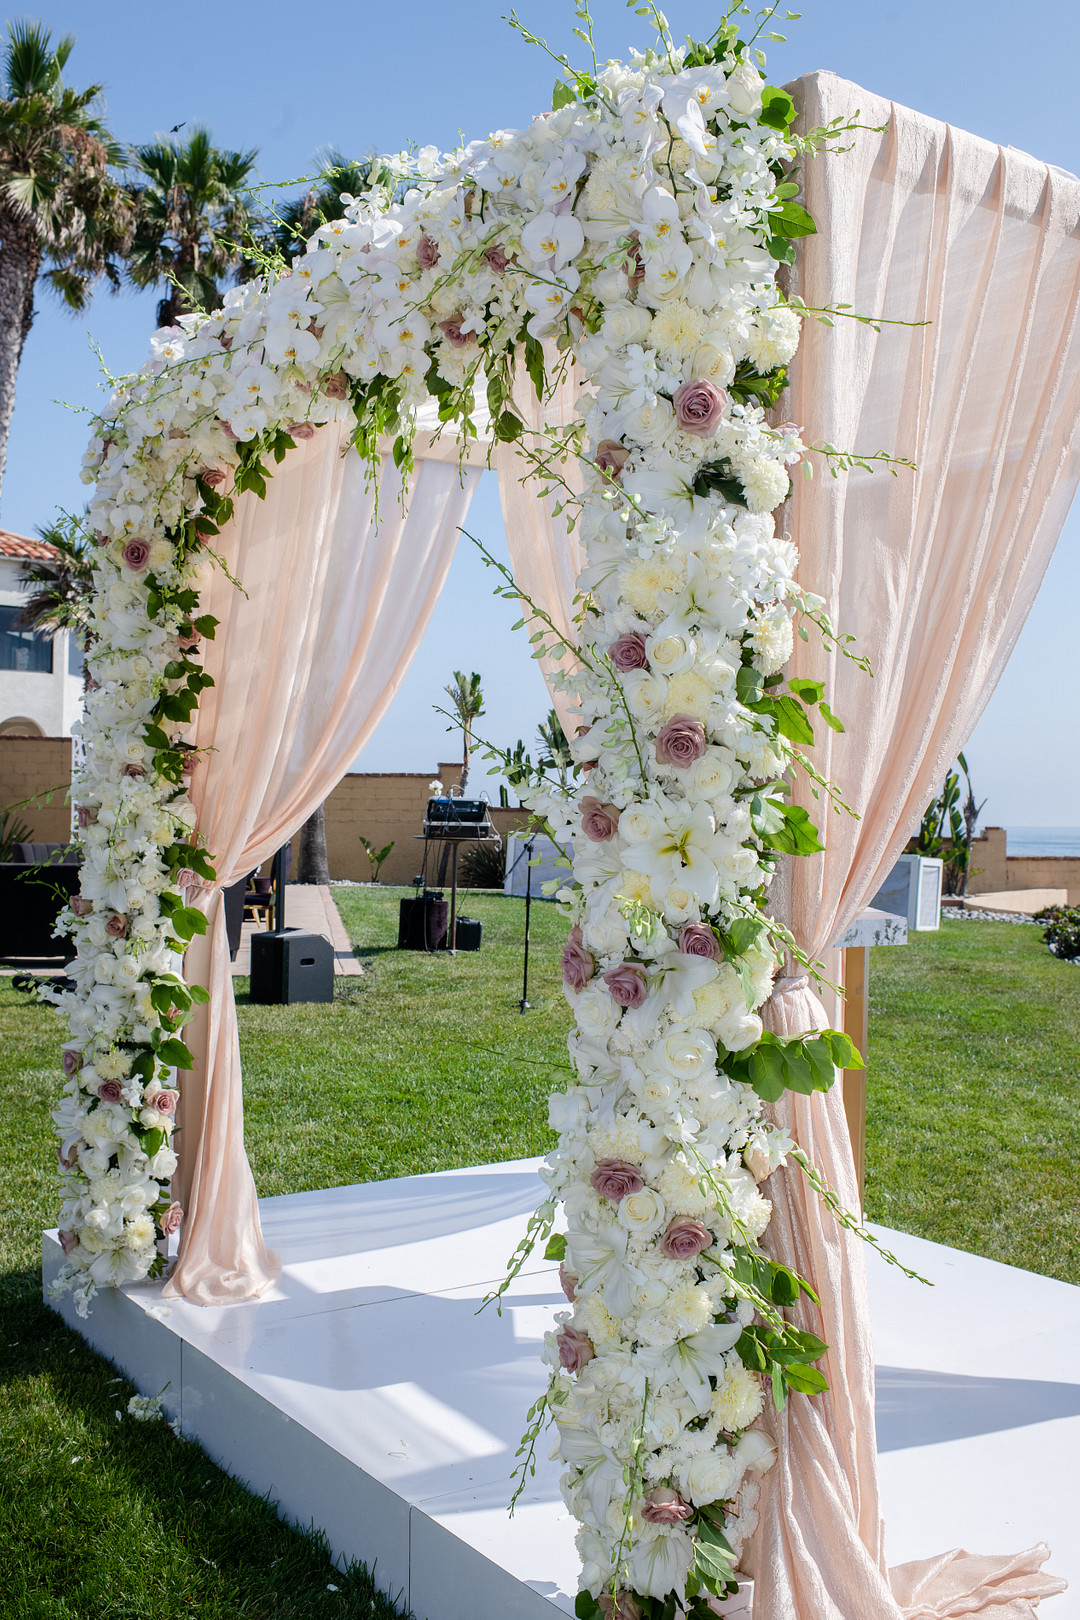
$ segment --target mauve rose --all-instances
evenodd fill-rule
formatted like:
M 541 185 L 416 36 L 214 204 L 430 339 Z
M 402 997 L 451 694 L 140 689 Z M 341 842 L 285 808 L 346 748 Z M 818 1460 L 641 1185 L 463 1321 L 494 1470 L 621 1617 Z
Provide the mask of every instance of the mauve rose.
M 155 1094 L 149 1105 L 159 1113 L 170 1117 L 174 1115 L 180 1094 L 176 1090 L 164 1088 Z
M 600 1196 L 613 1203 L 618 1203 L 627 1195 L 641 1191 L 644 1186 L 644 1181 L 639 1169 L 626 1161 L 606 1160 L 597 1163 L 590 1177 L 591 1185 Z
M 62 1066 L 64 1074 L 69 1078 L 73 1077 L 81 1070 L 83 1063 L 83 1057 L 79 1051 L 69 1048 L 64 1048 L 62 1056 Z
M 599 470 L 614 481 L 618 480 L 629 457 L 629 450 L 615 439 L 604 439 L 598 446 L 595 458 L 595 464 Z
M 128 542 L 123 551 L 123 561 L 131 570 L 139 572 L 146 568 L 149 559 L 150 549 L 149 543 L 143 539 L 137 538 Z
M 709 925 L 699 922 L 687 922 L 682 925 L 678 938 L 678 950 L 684 954 L 718 961 L 722 959 L 723 953 L 713 930 Z
M 85 917 L 91 915 L 94 909 L 92 901 L 81 896 L 72 896 L 69 903 L 72 911 L 77 917 Z
M 349 378 L 343 367 L 339 368 L 335 373 L 324 376 L 321 380 L 323 393 L 329 398 L 342 401 L 348 397 L 349 387 Z
M 77 806 L 77 818 L 80 829 L 84 829 L 96 823 L 97 819 L 97 810 L 93 808 L 85 806 Z
M 644 1501 L 641 1510 L 643 1519 L 650 1523 L 665 1526 L 673 1525 L 693 1517 L 694 1509 L 690 1504 L 684 1501 L 677 1491 L 666 1487 L 660 1487 L 651 1491 Z
M 226 476 L 224 470 L 213 468 L 208 469 L 203 469 L 198 475 L 200 479 L 212 488 L 216 487 L 224 481 Z
M 182 752 L 181 773 L 187 775 L 193 772 L 198 761 L 195 749 L 189 745 L 180 745 Z
M 689 768 L 705 755 L 706 741 L 704 727 L 701 721 L 685 715 L 676 715 L 662 727 L 655 740 L 655 751 L 658 762 L 681 768 Z
M 121 913 L 112 913 L 105 925 L 105 932 L 113 939 L 125 937 L 127 932 L 128 922 L 126 915 Z
M 428 270 L 433 269 L 440 259 L 440 251 L 437 243 L 430 235 L 425 234 L 420 237 L 417 247 L 417 256 L 418 264 L 421 270 Z
M 73 1143 L 66 1150 L 59 1144 L 57 1150 L 59 1167 L 63 1170 L 70 1170 L 78 1163 L 78 1144 Z
M 505 273 L 510 262 L 502 246 L 497 244 L 487 247 L 483 255 L 484 260 L 490 269 L 499 274 Z
M 626 1008 L 636 1008 L 644 1002 L 646 995 L 646 977 L 643 969 L 635 964 L 624 962 L 606 971 L 602 976 L 614 1000 L 620 1005 Z
M 123 1088 L 117 1080 L 106 1080 L 99 1084 L 97 1094 L 100 1101 L 111 1104 L 116 1104 L 123 1101 Z
M 451 345 L 457 348 L 462 348 L 475 343 L 477 335 L 473 332 L 463 333 L 461 324 L 463 317 L 459 314 L 436 323 Z
M 614 805 L 603 803 L 594 796 L 588 795 L 581 800 L 582 828 L 588 838 L 596 842 L 606 841 L 613 837 L 618 827 L 620 812 Z
M 58 1236 L 64 1255 L 70 1255 L 78 1245 L 79 1241 L 77 1234 L 69 1230 L 62 1230 L 58 1232 Z
M 110 535 L 104 531 L 95 531 L 95 540 L 98 545 L 103 547 L 109 544 L 111 539 Z
M 183 1218 L 183 1210 L 179 1202 L 173 1201 L 163 1215 L 159 1218 L 158 1225 L 163 1235 L 170 1235 L 178 1230 Z
M 564 982 L 575 992 L 580 992 L 595 973 L 595 961 L 591 954 L 584 949 L 581 928 L 575 927 L 571 931 L 562 953 L 561 964 Z
M 712 1246 L 714 1240 L 710 1231 L 702 1222 L 686 1216 L 678 1216 L 670 1221 L 661 1241 L 660 1247 L 666 1256 L 678 1260 L 688 1260 Z
M 239 443 L 238 436 L 228 422 L 223 419 L 219 418 L 218 425 L 228 440 Z
M 684 432 L 697 436 L 706 437 L 714 434 L 728 403 L 728 395 L 706 380 L 685 382 L 680 386 L 672 397 L 672 401 L 678 425 Z
M 625 632 L 612 643 L 609 649 L 609 656 L 615 668 L 622 673 L 646 668 L 648 663 L 645 636 L 639 632 Z
M 589 1337 L 568 1325 L 560 1329 L 557 1339 L 561 1367 L 567 1372 L 578 1373 L 594 1358 L 594 1349 Z
M 289 424 L 288 431 L 289 435 L 295 440 L 305 441 L 313 438 L 316 430 L 315 425 L 309 422 L 295 422 Z
M 614 1599 L 609 1591 L 602 1593 L 597 1600 L 599 1606 L 607 1620 L 641 1620 L 641 1609 L 631 1592 L 620 1589 Z
M 197 879 L 194 870 L 189 868 L 179 868 L 176 874 L 176 882 L 177 888 L 183 890 L 189 888 L 196 883 Z
M 145 777 L 145 770 L 143 767 L 133 763 L 128 763 L 123 767 L 122 774 L 125 778 L 138 779 Z
M 559 1272 L 559 1281 L 563 1292 L 568 1301 L 573 1303 L 577 1296 L 578 1277 L 567 1269 L 564 1263 L 560 1263 Z

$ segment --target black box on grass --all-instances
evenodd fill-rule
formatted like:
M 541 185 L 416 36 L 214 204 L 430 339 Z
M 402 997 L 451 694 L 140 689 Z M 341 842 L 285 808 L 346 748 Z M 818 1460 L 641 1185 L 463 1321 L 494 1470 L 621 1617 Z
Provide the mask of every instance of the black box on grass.
M 449 913 L 449 905 L 440 892 L 426 891 L 422 896 L 402 899 L 399 904 L 399 925 L 398 948 L 431 952 L 445 948 Z
M 333 1002 L 335 954 L 330 943 L 321 936 L 301 930 L 288 928 L 279 932 L 273 931 L 254 934 L 251 939 L 250 998 L 252 1002 L 268 1004 L 288 1004 L 304 1002 Z
M 476 951 L 480 949 L 481 944 L 482 924 L 480 920 L 459 916 L 456 922 L 456 947 L 459 952 Z

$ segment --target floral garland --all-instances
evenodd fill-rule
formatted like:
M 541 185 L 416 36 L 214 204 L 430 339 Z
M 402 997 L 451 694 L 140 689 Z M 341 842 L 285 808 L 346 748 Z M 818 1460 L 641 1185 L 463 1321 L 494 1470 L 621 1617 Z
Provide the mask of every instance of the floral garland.
M 821 609 L 792 584 L 796 553 L 772 522 L 802 450 L 798 428 L 767 424 L 800 332 L 773 274 L 812 223 L 793 198 L 790 97 L 768 85 L 730 23 L 705 44 L 676 50 L 663 24 L 657 51 L 559 80 L 552 113 L 442 158 L 432 149 L 377 165 L 371 186 L 292 265 L 228 296 L 222 310 L 156 334 L 149 364 L 119 387 L 85 458 L 97 539 L 85 759 L 75 784 L 84 861 L 81 892 L 63 921 L 76 940 L 75 989 L 57 998 L 71 1025 L 60 1109 L 63 1277 L 83 1314 L 96 1287 L 159 1274 L 182 1213 L 170 1193 L 177 1070 L 191 1066 L 182 1027 L 206 992 L 183 981 L 182 950 L 207 921 L 195 900 L 215 879 L 186 788 L 199 764 L 188 736 L 206 676 L 199 650 L 216 623 L 199 612 L 200 583 L 238 492 L 264 493 L 272 462 L 329 420 L 353 421 L 355 446 L 376 466 L 384 442 L 407 470 L 418 408 L 432 397 L 464 442 L 476 434 L 482 387 L 494 437 L 517 442 L 532 470 L 557 483 L 567 453 L 581 451 L 588 481 L 578 517 L 587 552 L 578 673 L 564 678 L 583 716 L 573 752 L 584 779 L 568 800 L 539 789 L 533 808 L 573 844 L 573 881 L 562 894 L 574 926 L 563 958 L 577 1082 L 550 1103 L 560 1141 L 546 1168 L 551 1194 L 529 1233 L 547 1235 L 561 1202 L 569 1230 L 551 1239 L 571 1307 L 549 1339 L 552 1383 L 530 1415 L 532 1444 L 552 1416 L 584 1564 L 578 1614 L 670 1615 L 730 1591 L 770 1443 L 752 1424 L 762 1408 L 762 1374 L 775 1399 L 825 1387 L 812 1363 L 825 1347 L 782 1317 L 806 1284 L 757 1248 L 770 1212 L 757 1184 L 793 1147 L 763 1116 L 763 1099 L 832 1084 L 835 1061 L 854 1061 L 841 1035 L 783 1043 L 765 1034 L 755 1010 L 768 995 L 784 935 L 763 913 L 775 857 L 821 848 L 806 813 L 787 802 L 791 767 L 821 687 L 781 681 L 796 613 Z M 588 384 L 584 420 L 531 441 L 513 401 L 520 368 L 544 397 L 552 345 Z M 565 650 L 538 617 L 546 650 Z

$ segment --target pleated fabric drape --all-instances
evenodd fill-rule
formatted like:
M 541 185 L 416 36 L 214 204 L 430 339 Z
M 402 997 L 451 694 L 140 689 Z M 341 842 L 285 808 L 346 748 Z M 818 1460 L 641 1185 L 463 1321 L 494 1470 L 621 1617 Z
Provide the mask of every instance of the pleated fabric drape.
M 883 449 L 916 462 L 918 473 L 862 472 L 797 480 L 784 520 L 800 551 L 800 577 L 873 664 L 873 679 L 811 638 L 796 644 L 792 672 L 826 681 L 847 731 L 820 737 L 813 758 L 859 816 L 825 814 L 802 786 L 802 800 L 824 824 L 825 854 L 790 862 L 788 916 L 798 943 L 836 972 L 836 953 L 826 951 L 875 892 L 989 699 L 1034 600 L 1080 478 L 1080 180 L 877 98 L 829 73 L 818 73 L 794 86 L 804 129 L 855 117 L 886 132 L 858 131 L 849 152 L 807 160 L 806 198 L 820 233 L 801 244 L 791 288 L 813 309 L 844 303 L 859 312 L 927 325 L 870 327 L 838 316 L 832 329 L 808 320 L 782 408 L 819 440 L 866 454 Z M 775 1210 L 765 1243 L 813 1279 L 822 1301 L 796 1313 L 831 1346 L 824 1367 L 831 1391 L 766 1418 L 778 1445 L 778 1464 L 764 1480 L 759 1527 L 746 1561 L 755 1578 L 753 1620 L 929 1620 L 986 1612 L 996 1620 L 1030 1620 L 1036 1601 L 1065 1584 L 1041 1572 L 1045 1546 L 1012 1556 L 955 1552 L 888 1571 L 877 1486 L 872 1348 L 861 1243 L 839 1227 L 793 1167 L 767 1184 Z M 786 1094 L 775 1110 L 851 1209 L 858 1197 L 839 1085 L 812 1100 Z M 779 1035 L 820 1027 L 825 1011 L 803 975 L 778 981 L 765 1021 Z
M 186 974 L 210 990 L 210 999 L 187 1028 L 195 1069 L 182 1077 L 177 1195 L 185 1210 L 178 1261 L 165 1291 L 207 1305 L 254 1298 L 276 1278 L 279 1264 L 262 1242 L 255 1188 L 244 1150 L 241 1070 L 222 890 L 263 861 L 308 817 L 342 776 L 383 718 L 422 638 L 446 577 L 480 470 L 432 460 L 419 464 L 404 501 L 399 474 L 388 459 L 372 486 L 343 425 L 329 424 L 291 451 L 268 482 L 264 501 L 245 493 L 217 544 L 241 590 L 216 569 L 204 589 L 202 608 L 220 621 L 214 639 L 205 646 L 205 666 L 216 683 L 202 695 L 194 740 L 199 753 L 191 791 L 201 834 L 215 861 L 218 883 L 195 901 L 207 909 L 209 930 L 188 949 Z

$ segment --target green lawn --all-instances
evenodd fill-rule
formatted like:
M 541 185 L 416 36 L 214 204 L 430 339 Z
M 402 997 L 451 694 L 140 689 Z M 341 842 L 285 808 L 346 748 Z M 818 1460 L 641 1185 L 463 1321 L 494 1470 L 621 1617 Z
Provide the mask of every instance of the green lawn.
M 390 1616 L 361 1569 L 342 1577 L 316 1543 L 280 1525 L 272 1513 L 162 1426 L 116 1421 L 132 1390 L 39 1304 L 39 1229 L 55 1220 L 49 1108 L 57 1086 L 59 1026 L 53 1015 L 5 987 L 0 990 L 0 1166 L 0 1616 L 14 1620 L 143 1620 Z M 533 906 L 532 1012 L 519 1015 L 523 904 L 493 895 L 467 896 L 466 908 L 484 922 L 484 949 L 453 959 L 395 952 L 398 890 L 337 890 L 343 916 L 368 970 L 363 980 L 341 980 L 331 1006 L 252 1007 L 238 982 L 250 1153 L 260 1191 L 269 1194 L 543 1152 L 550 1069 L 563 1055 L 568 1012 L 558 987 L 558 956 L 565 928 L 550 904 Z M 872 957 L 868 1212 L 882 1223 L 1080 1283 L 1077 1162 L 1080 1152 L 1080 971 L 1049 957 L 1036 930 L 1008 925 L 954 924 Z

